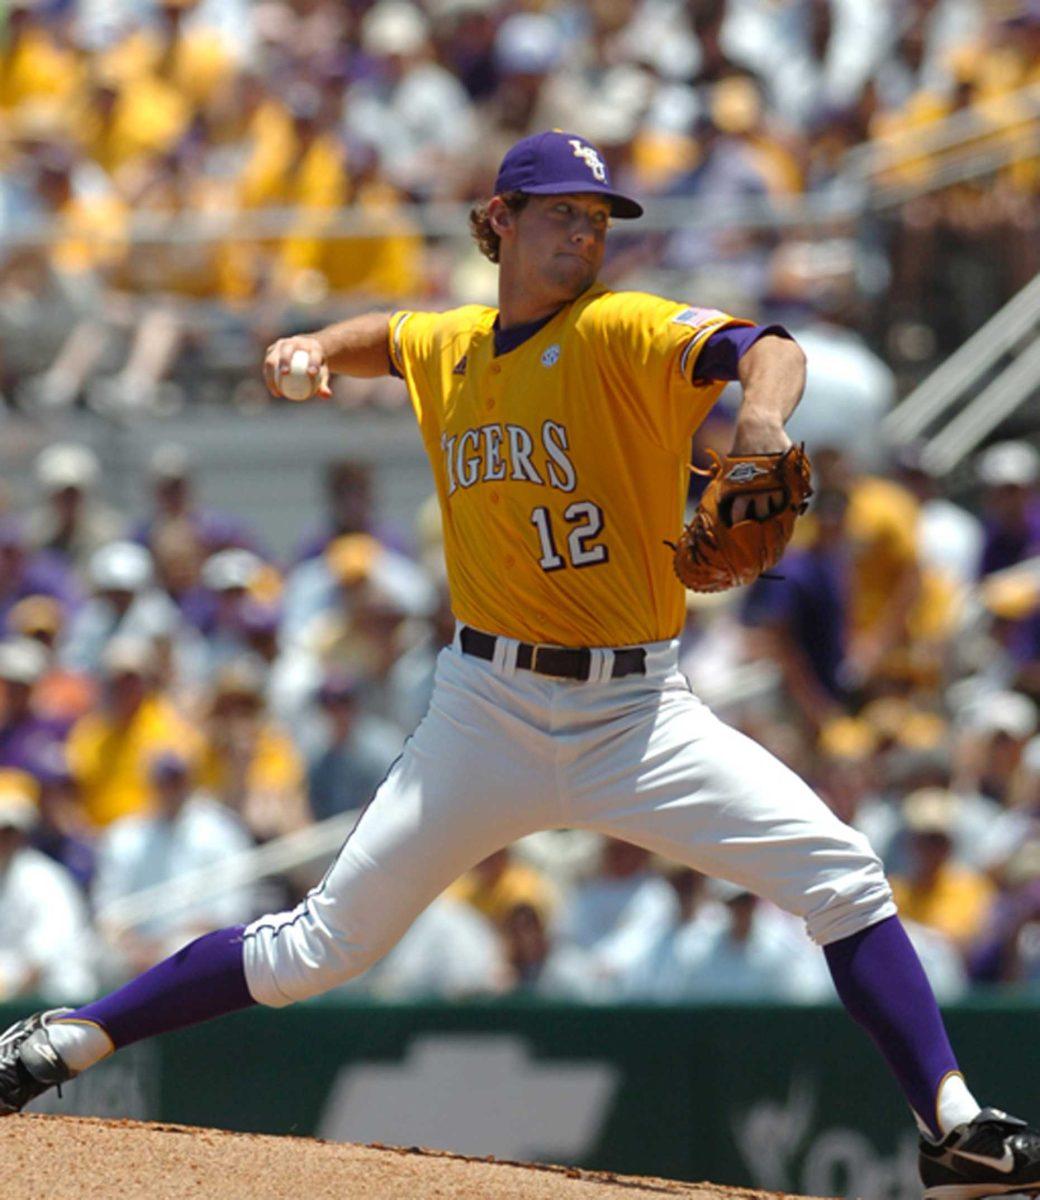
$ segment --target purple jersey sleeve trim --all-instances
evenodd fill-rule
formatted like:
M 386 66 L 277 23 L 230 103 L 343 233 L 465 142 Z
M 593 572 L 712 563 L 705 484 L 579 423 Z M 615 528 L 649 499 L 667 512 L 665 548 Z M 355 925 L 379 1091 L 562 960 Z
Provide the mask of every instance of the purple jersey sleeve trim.
M 781 325 L 757 326 L 730 326 L 717 331 L 706 340 L 695 362 L 692 377 L 694 383 L 733 381 L 739 379 L 738 368 L 739 360 L 757 340 L 768 335 L 791 339 L 791 334 Z

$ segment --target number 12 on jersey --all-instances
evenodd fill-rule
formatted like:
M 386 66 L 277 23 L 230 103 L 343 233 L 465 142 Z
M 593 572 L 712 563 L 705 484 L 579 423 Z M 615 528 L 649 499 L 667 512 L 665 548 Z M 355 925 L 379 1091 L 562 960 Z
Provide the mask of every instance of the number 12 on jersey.
M 572 527 L 567 536 L 567 549 L 571 567 L 581 568 L 609 561 L 608 547 L 602 543 L 591 545 L 592 540 L 604 530 L 604 514 L 599 506 L 589 501 L 579 501 L 571 504 L 564 510 L 563 517 Z M 530 520 L 537 530 L 541 553 L 539 564 L 544 571 L 555 571 L 568 566 L 567 562 L 557 549 L 549 511 L 546 507 L 540 506 L 533 509 Z

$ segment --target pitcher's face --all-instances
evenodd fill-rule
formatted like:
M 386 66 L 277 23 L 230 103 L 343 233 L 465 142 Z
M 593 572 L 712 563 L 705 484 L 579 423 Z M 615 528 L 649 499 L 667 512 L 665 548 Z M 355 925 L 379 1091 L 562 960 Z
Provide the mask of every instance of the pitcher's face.
M 501 258 L 503 266 L 512 271 L 530 294 L 537 294 L 561 304 L 577 298 L 595 282 L 603 262 L 606 234 L 610 224 L 610 202 L 594 193 L 546 196 L 534 195 L 519 213 L 509 213 L 510 221 L 499 233 L 502 239 Z

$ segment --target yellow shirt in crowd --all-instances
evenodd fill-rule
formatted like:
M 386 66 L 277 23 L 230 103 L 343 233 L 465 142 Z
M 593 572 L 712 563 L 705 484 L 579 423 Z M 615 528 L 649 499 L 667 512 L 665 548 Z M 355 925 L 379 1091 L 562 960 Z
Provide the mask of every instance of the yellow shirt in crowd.
M 11 111 L 28 101 L 45 98 L 66 99 L 74 92 L 82 73 L 72 52 L 61 48 L 41 29 L 28 29 L 15 41 L 5 46 L 0 37 L 0 109 Z
M 74 725 L 68 740 L 69 766 L 78 785 L 84 811 L 94 825 L 104 826 L 119 818 L 141 812 L 149 806 L 151 792 L 149 772 L 152 761 L 164 751 L 191 752 L 197 745 L 196 733 L 168 700 L 156 693 L 144 699 L 128 723 L 117 725 L 103 709 L 85 716 Z
M 995 894 L 994 886 L 984 875 L 965 867 L 949 863 L 941 867 L 934 885 L 928 888 L 922 887 L 905 878 L 896 877 L 891 880 L 894 899 L 902 916 L 939 931 L 959 944 L 969 942 L 981 932 Z
M 72 118 L 73 133 L 87 155 L 113 177 L 129 164 L 150 153 L 163 153 L 173 148 L 186 130 L 191 116 L 191 107 L 184 95 L 163 81 L 148 76 L 118 84 L 110 112 L 89 89 L 81 96 Z
M 853 548 L 854 558 L 854 581 L 851 590 L 851 627 L 857 631 L 873 628 L 889 603 L 894 582 L 918 564 L 919 508 L 915 499 L 907 490 L 884 478 L 864 475 L 851 486 L 846 521 L 846 534 Z
M 245 776 L 248 791 L 294 792 L 304 785 L 305 771 L 300 755 L 289 735 L 269 724 L 264 724 L 257 731 Z M 199 772 L 199 784 L 219 797 L 224 795 L 231 785 L 232 765 L 218 747 L 211 744 L 205 748 Z
M 171 44 L 151 30 L 141 28 L 117 44 L 105 57 L 105 68 L 126 82 L 150 78 L 163 80 L 188 99 L 194 106 L 202 104 L 211 97 L 233 66 L 219 34 L 212 30 L 198 29 L 182 31 Z
M 522 863 L 513 862 L 508 864 L 494 882 L 488 885 L 478 871 L 472 871 L 463 876 L 448 889 L 448 895 L 475 908 L 496 925 L 501 926 L 519 905 L 528 905 L 534 908 L 545 918 L 551 913 L 556 901 L 555 890 L 538 872 Z

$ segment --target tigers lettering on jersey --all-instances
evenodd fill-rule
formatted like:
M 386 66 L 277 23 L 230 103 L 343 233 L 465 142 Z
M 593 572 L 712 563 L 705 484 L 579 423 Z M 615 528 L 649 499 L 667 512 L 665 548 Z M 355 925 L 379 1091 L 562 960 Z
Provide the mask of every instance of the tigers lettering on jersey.
M 495 356 L 495 309 L 474 305 L 439 314 L 400 312 L 391 317 L 390 354 L 407 385 L 434 473 L 442 514 L 446 566 L 455 616 L 478 629 L 550 644 L 615 646 L 667 639 L 678 633 L 685 613 L 684 592 L 673 573 L 667 541 L 681 528 L 687 483 L 690 437 L 724 386 L 692 382 L 692 369 L 704 343 L 713 331 L 736 322 L 725 314 L 638 293 L 616 293 L 597 285 L 553 316 L 525 342 Z
M 442 434 L 441 445 L 449 497 L 458 487 L 469 488 L 483 482 L 496 482 L 508 479 L 573 492 L 578 482 L 576 471 L 567 454 L 569 443 L 566 427 L 556 422 L 545 420 L 536 438 L 525 426 L 514 424 L 489 424 L 467 429 L 459 435 Z

